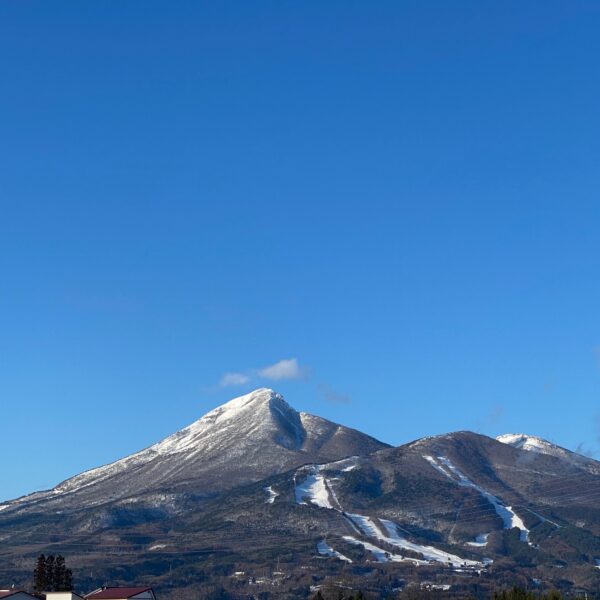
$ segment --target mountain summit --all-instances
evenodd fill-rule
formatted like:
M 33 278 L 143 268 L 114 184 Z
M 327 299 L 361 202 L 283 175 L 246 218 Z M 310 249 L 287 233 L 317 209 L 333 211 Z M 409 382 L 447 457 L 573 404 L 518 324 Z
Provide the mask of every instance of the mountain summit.
M 562 447 L 542 438 L 535 436 L 521 433 L 515 434 L 510 434 L 497 435 L 496 440 L 500 442 L 522 450 L 557 457 L 597 474 L 600 474 L 600 469 L 597 461 L 589 457 Z
M 358 431 L 294 409 L 275 391 L 262 388 L 218 406 L 195 422 L 146 449 L 108 465 L 80 474 L 51 489 L 0 505 L 3 579 L 23 583 L 30 574 L 23 571 L 23 556 L 61 551 L 74 557 L 76 573 L 90 590 L 121 572 L 119 584 L 151 578 L 167 590 L 192 589 L 201 582 L 235 587 L 235 597 L 256 594 L 254 574 L 285 573 L 276 583 L 292 597 L 307 597 L 310 584 L 346 574 L 359 577 L 373 589 L 384 589 L 392 578 L 422 582 L 425 577 L 474 592 L 518 579 L 534 586 L 567 585 L 566 589 L 597 590 L 600 555 L 600 464 L 536 437 L 512 433 L 496 439 L 466 431 L 426 437 L 393 449 Z M 242 571 L 247 583 L 236 577 Z
M 348 456 L 368 454 L 388 446 L 369 436 L 313 415 L 298 412 L 289 405 L 281 395 L 270 389 L 262 388 L 232 400 L 212 410 L 197 421 L 148 448 L 110 464 L 83 473 L 65 481 L 49 491 L 39 492 L 7 504 L 7 509 L 42 503 L 60 504 L 62 509 L 69 506 L 92 506 L 111 501 L 167 491 L 171 494 L 183 491 L 207 497 L 215 493 L 243 484 L 253 482 L 307 463 L 337 460 Z

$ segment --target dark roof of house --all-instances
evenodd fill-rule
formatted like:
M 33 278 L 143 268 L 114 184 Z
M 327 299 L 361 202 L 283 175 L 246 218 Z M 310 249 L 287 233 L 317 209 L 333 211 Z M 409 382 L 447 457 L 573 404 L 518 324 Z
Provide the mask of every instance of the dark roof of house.
M 105 588 L 91 593 L 85 596 L 86 600 L 123 600 L 150 590 L 153 588 L 145 587 L 130 587 L 126 588 L 112 587 L 110 588 Z
M 28 595 L 31 595 L 29 594 L 23 590 L 17 589 L 12 589 L 10 590 L 0 590 L 0 599 L 7 598 L 15 594 L 20 593 L 24 593 Z

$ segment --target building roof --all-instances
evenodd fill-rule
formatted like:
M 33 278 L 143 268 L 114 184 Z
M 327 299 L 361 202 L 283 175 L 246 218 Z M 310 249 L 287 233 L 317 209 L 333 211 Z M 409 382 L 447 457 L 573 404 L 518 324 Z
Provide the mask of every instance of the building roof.
M 9 597 L 15 594 L 22 593 L 24 593 L 30 596 L 32 595 L 29 593 L 19 589 L 13 589 L 9 590 L 0 590 L 0 599 L 8 598 Z
M 144 592 L 153 590 L 149 587 L 127 587 L 129 588 L 110 587 L 95 591 L 85 596 L 86 600 L 123 600 L 135 596 Z

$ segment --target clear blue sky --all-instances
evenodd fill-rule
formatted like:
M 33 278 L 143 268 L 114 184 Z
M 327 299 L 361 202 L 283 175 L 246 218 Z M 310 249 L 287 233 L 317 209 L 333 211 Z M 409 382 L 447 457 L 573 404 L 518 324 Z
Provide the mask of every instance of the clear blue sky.
M 0 273 L 1 499 L 52 485 L 70 475 L 140 449 L 192 421 L 217 404 L 263 384 L 282 391 L 293 406 L 364 430 L 393 444 L 449 430 L 470 429 L 489 434 L 526 431 L 590 453 L 600 449 L 600 6 L 594 1 L 345 1 L 105 2 L 4 0 L 0 5 Z M 285 370 L 258 371 L 283 359 L 294 359 Z

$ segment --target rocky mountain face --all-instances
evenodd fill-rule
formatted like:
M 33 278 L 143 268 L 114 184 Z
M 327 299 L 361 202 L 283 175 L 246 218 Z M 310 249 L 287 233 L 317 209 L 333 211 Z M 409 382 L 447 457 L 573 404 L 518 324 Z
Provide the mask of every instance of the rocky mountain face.
M 292 597 L 307 597 L 311 587 L 332 580 L 384 595 L 411 582 L 449 586 L 466 593 L 516 583 L 530 587 L 593 591 L 600 583 L 600 463 L 531 436 L 509 434 L 495 439 L 465 431 L 421 439 L 394 449 L 357 431 L 293 410 L 277 393 L 263 389 L 234 400 L 212 411 L 192 425 L 145 450 L 113 464 L 81 474 L 46 492 L 42 492 L 5 504 L 0 513 L 0 578 L 17 584 L 28 575 L 23 565 L 39 551 L 59 551 L 70 557 L 82 590 L 108 582 L 154 584 L 166 594 L 187 590 L 196 597 L 214 595 L 215 586 L 230 598 L 287 593 Z
M 159 505 L 164 494 L 173 496 L 187 491 L 206 498 L 227 489 L 255 481 L 309 462 L 326 462 L 354 454 L 368 454 L 387 446 L 369 436 L 313 415 L 298 412 L 289 406 L 282 396 L 269 389 L 259 389 L 249 394 L 234 399 L 208 413 L 196 422 L 148 448 L 118 461 L 83 473 L 65 481 L 49 491 L 38 492 L 3 505 L 4 510 L 16 511 L 45 510 L 62 510 L 85 507 L 89 508 L 124 499 L 156 496 Z

